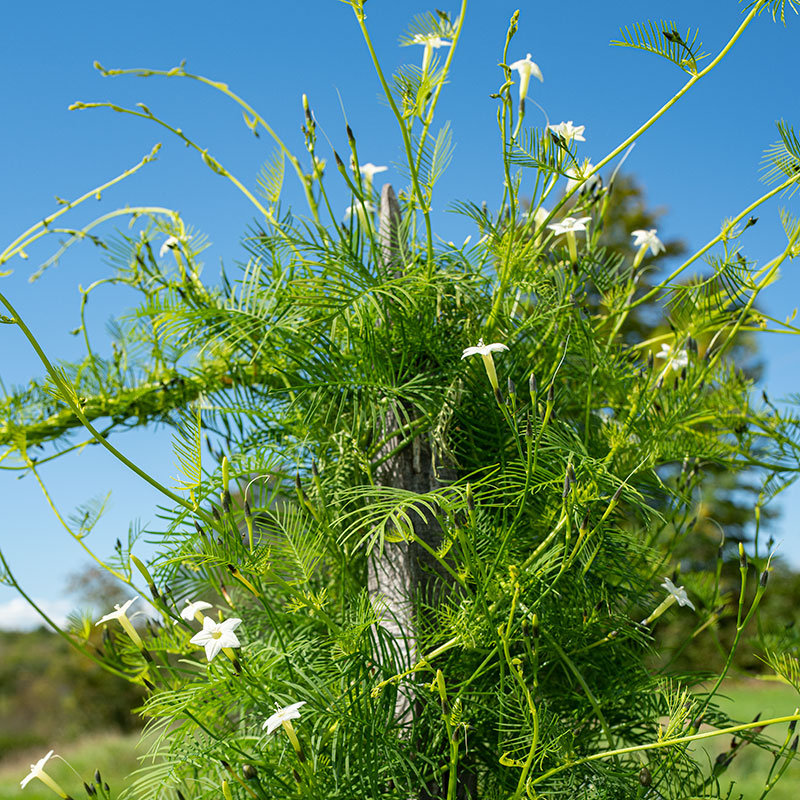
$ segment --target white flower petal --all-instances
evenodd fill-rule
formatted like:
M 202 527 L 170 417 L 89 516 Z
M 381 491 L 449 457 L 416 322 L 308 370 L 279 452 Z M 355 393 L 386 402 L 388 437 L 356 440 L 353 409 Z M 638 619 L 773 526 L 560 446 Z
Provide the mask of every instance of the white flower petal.
M 115 610 L 104 616 L 95 623 L 95 625 L 99 625 L 105 622 L 116 620 L 126 615 L 129 608 L 139 597 L 137 596 L 127 601 L 121 606 L 119 604 L 115 604 Z
M 299 710 L 302 706 L 306 704 L 306 701 L 301 701 L 285 707 L 278 710 L 263 723 L 262 728 L 267 730 L 268 735 L 272 733 L 285 721 L 293 719 L 297 719 L 301 716 Z
M 188 598 L 186 600 L 187 606 L 181 610 L 180 615 L 185 620 L 190 621 L 194 619 L 197 613 L 208 609 L 212 608 L 212 604 L 202 601 L 190 602 Z
M 689 606 L 692 610 L 696 610 L 694 605 L 689 599 L 686 591 L 684 587 L 676 587 L 668 577 L 665 577 L 664 582 L 660 585 L 664 588 L 667 589 L 668 593 L 674 597 L 680 607 Z
M 23 788 L 33 779 L 39 777 L 42 772 L 45 765 L 50 758 L 54 755 L 54 751 L 50 750 L 44 757 L 31 766 L 29 774 L 20 781 L 20 787 Z
M 209 662 L 224 648 L 234 648 L 242 646 L 233 631 L 241 623 L 241 619 L 231 618 L 219 623 L 214 622 L 210 617 L 204 617 L 203 624 L 203 630 L 197 633 L 190 639 L 190 643 L 204 647 Z
M 499 343 L 484 344 L 482 339 L 480 339 L 477 346 L 465 348 L 462 354 L 461 360 L 472 355 L 480 354 L 482 356 L 486 356 L 493 352 L 507 351 L 509 349 L 505 344 Z

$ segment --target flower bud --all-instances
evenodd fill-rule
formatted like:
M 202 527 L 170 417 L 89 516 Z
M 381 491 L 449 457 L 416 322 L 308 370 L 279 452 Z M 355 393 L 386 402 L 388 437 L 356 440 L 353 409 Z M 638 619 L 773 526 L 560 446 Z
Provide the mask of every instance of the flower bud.
M 257 771 L 253 765 L 245 763 L 242 767 L 242 771 L 243 775 L 246 780 L 252 780 L 257 779 L 258 775 Z
M 639 781 L 642 786 L 647 787 L 651 785 L 652 781 L 652 777 L 650 772 L 647 767 L 642 767 L 639 773 Z
M 748 566 L 748 562 L 747 560 L 742 541 L 739 544 L 739 557 L 740 567 L 742 570 L 746 570 Z
M 537 379 L 532 371 L 529 378 L 529 391 L 532 396 L 536 395 L 538 390 Z

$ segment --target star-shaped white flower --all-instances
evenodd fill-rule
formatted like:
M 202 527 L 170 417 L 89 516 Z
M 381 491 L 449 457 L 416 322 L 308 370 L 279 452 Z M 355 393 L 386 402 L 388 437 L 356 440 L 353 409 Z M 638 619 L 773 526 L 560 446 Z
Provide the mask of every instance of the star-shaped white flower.
M 492 352 L 506 351 L 509 349 L 505 344 L 499 343 L 484 344 L 482 337 L 476 346 L 469 347 L 463 350 L 461 359 L 478 354 L 482 356 L 484 366 L 495 394 L 499 397 L 498 390 L 498 381 L 492 355 Z
M 263 723 L 262 728 L 267 730 L 267 734 L 271 734 L 280 727 L 283 723 L 293 719 L 297 719 L 301 717 L 299 709 L 306 704 L 306 701 L 301 701 L 279 709 Z
M 586 227 L 585 223 L 590 221 L 591 217 L 586 217 L 576 218 L 569 216 L 558 222 L 546 226 L 557 234 L 563 234 L 574 233 L 578 231 L 586 231 Z
M 242 620 L 238 618 L 229 618 L 220 623 L 216 623 L 210 617 L 203 617 L 203 629 L 190 639 L 190 643 L 204 647 L 209 662 L 224 648 L 234 648 L 242 646 L 233 631 L 240 625 Z
M 365 176 L 366 180 L 371 184 L 375 174 L 387 171 L 388 167 L 386 166 L 377 166 L 370 162 L 368 162 L 359 167 L 361 174 Z
M 431 34 L 416 34 L 412 40 L 412 44 L 417 44 L 436 49 L 443 47 L 449 47 L 452 43 L 438 36 Z
M 30 767 L 30 773 L 21 780 L 20 787 L 24 788 L 32 779 L 37 778 L 42 779 L 43 775 L 46 775 L 43 768 L 47 762 L 53 755 L 55 751 L 51 750 L 43 757 Z
M 665 246 L 657 236 L 657 229 L 651 229 L 646 231 L 641 229 L 631 232 L 634 239 L 633 246 L 640 248 L 648 246 L 653 255 L 658 255 L 659 252 L 665 251 Z
M 462 351 L 462 360 L 472 355 L 480 354 L 480 355 L 485 357 L 494 352 L 506 351 L 509 349 L 505 344 L 499 343 L 493 343 L 486 345 L 483 342 L 482 337 L 479 341 L 477 346 L 468 347 Z
M 122 627 L 132 640 L 139 648 L 143 648 L 143 644 L 141 638 L 128 617 L 127 612 L 130 607 L 140 597 L 136 596 L 125 602 L 122 606 L 115 604 L 115 610 L 99 619 L 95 624 L 98 625 L 115 620 L 119 622 Z
M 127 612 L 130 607 L 140 597 L 136 596 L 125 602 L 121 607 L 119 604 L 115 604 L 115 610 L 104 616 L 95 623 L 96 625 L 115 620 L 121 620 L 124 616 L 127 620 Z
M 175 250 L 180 248 L 182 244 L 192 238 L 191 236 L 182 236 L 181 239 L 171 234 L 162 245 L 159 252 L 159 257 L 163 258 L 169 251 Z
M 184 620 L 190 621 L 198 616 L 198 614 L 204 610 L 212 608 L 212 604 L 204 601 L 198 601 L 190 602 L 188 597 L 185 602 L 187 604 L 185 608 L 181 610 L 180 615 Z
M 518 71 L 520 75 L 520 81 L 519 96 L 521 102 L 526 98 L 531 75 L 533 75 L 543 82 L 543 76 L 540 69 L 536 63 L 531 60 L 531 55 L 529 52 L 525 59 L 519 60 L 509 65 L 510 69 Z
M 656 358 L 668 360 L 666 365 L 674 371 L 679 371 L 688 365 L 689 361 L 688 353 L 686 349 L 682 349 L 675 352 L 669 344 L 662 344 L 660 352 L 655 355 Z
M 696 610 L 695 607 L 688 597 L 686 591 L 683 586 L 677 588 L 668 577 L 665 577 L 664 582 L 660 585 L 668 591 L 668 592 L 680 606 L 689 606 L 692 610 Z
M 445 38 L 434 34 L 416 34 L 410 42 L 410 44 L 418 44 L 424 46 L 422 69 L 423 73 L 427 73 L 431 61 L 433 50 L 443 47 L 449 47 L 453 44 Z
M 569 143 L 573 140 L 581 142 L 586 141 L 584 136 L 585 126 L 574 126 L 572 120 L 560 123 L 556 125 L 548 125 L 548 128 L 564 139 Z

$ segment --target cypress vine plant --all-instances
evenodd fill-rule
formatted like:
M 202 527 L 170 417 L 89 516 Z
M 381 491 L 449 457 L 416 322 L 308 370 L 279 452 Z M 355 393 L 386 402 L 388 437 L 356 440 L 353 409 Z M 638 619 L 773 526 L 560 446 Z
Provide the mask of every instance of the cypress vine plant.
M 259 214 L 244 242 L 249 257 L 242 272 L 213 284 L 200 278 L 202 240 L 174 210 L 126 207 L 110 217 L 133 217 L 133 231 L 105 235 L 62 227 L 59 217 L 118 178 L 47 216 L 2 251 L 2 264 L 48 233 L 72 234 L 67 246 L 89 238 L 106 250 L 115 283 L 136 291 L 141 301 L 115 326 L 112 358 L 98 356 L 83 325 L 87 357 L 77 364 L 53 364 L 5 294 L 3 322 L 20 327 L 42 363 L 46 377 L 3 398 L 2 460 L 34 476 L 51 502 L 33 447 L 49 448 L 46 458 L 69 457 L 80 429 L 165 495 L 160 553 L 147 565 L 134 554 L 135 536 L 118 545 L 106 568 L 156 609 L 146 627 L 131 622 L 134 597 L 96 621 L 106 629 L 102 653 L 88 645 L 89 622 L 60 633 L 110 671 L 144 687 L 152 753 L 128 795 L 133 798 L 347 798 L 726 797 L 731 790 L 725 774 L 739 743 L 710 763 L 697 744 L 724 734 L 768 748 L 775 755 L 763 789 L 767 793 L 795 757 L 797 712 L 747 723 L 722 713 L 716 697 L 767 588 L 771 556 L 758 541 L 740 556 L 738 600 L 722 591 L 719 570 L 684 571 L 673 554 L 693 538 L 693 514 L 707 466 L 762 478 L 754 517 L 798 473 L 798 419 L 752 399 L 752 383 L 730 358 L 743 337 L 763 330 L 798 331 L 758 311 L 759 294 L 800 250 L 800 222 L 781 211 L 788 244 L 758 266 L 741 252 L 753 211 L 800 182 L 800 141 L 787 123 L 767 153 L 770 188 L 666 276 L 653 280 L 662 246 L 655 230 L 633 230 L 633 255 L 603 246 L 604 223 L 614 206 L 614 173 L 604 183 L 600 173 L 713 69 L 762 12 L 783 16 L 781 0 L 756 0 L 722 51 L 701 61 L 695 37 L 660 21 L 624 30 L 620 44 L 666 58 L 687 74 L 686 84 L 655 115 L 593 167 L 579 158 L 580 125 L 531 126 L 525 107 L 531 79 L 542 75 L 530 56 L 515 61 L 517 14 L 508 27 L 496 96 L 504 194 L 495 210 L 463 200 L 456 207 L 475 224 L 475 243 L 443 245 L 434 233 L 433 190 L 452 152 L 449 126 L 435 127 L 435 111 L 468 17 L 438 11 L 415 19 L 402 43 L 422 46 L 422 60 L 386 77 L 372 46 L 361 0 L 349 1 L 397 124 L 409 182 L 400 192 L 373 184 L 379 168 L 364 162 L 351 129 L 343 152 L 323 153 L 311 104 L 303 97 L 306 154 L 294 155 L 262 116 L 227 86 L 187 71 L 103 69 L 103 74 L 190 79 L 222 92 L 243 110 L 247 126 L 274 139 L 277 147 L 254 193 L 200 145 L 144 107 L 79 102 L 75 108 L 107 107 L 167 128 L 249 198 Z M 733 615 L 736 633 L 724 667 L 716 676 L 679 674 L 659 660 L 658 627 L 675 612 L 692 620 L 687 637 L 711 637 L 721 618 Z M 172 425 L 181 486 L 165 487 L 126 457 L 115 433 L 129 426 Z M 800 690 L 797 644 L 759 622 L 757 644 L 770 667 Z M 279 204 L 286 165 L 299 181 L 309 208 L 301 215 Z M 94 503 L 62 523 L 81 545 L 103 508 Z M 344 182 L 352 196 L 345 224 L 329 200 L 329 183 Z M 648 308 L 667 323 L 648 330 L 628 323 Z M 24 781 L 46 777 L 45 757 Z M 4 579 L 24 593 L 4 558 Z M 204 436 L 210 443 L 212 464 L 202 458 Z M 86 791 L 110 793 L 98 778 Z

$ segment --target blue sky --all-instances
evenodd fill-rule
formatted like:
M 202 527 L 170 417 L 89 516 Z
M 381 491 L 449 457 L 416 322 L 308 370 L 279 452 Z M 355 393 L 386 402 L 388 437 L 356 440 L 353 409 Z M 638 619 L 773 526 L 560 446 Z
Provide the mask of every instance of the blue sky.
M 300 95 L 307 92 L 322 132 L 340 152 L 347 152 L 343 110 L 356 135 L 362 160 L 391 165 L 401 160 L 400 141 L 349 7 L 335 0 L 225 3 L 143 1 L 134 6 L 104 2 L 13 4 L 4 9 L 5 35 L 0 57 L 0 199 L 0 240 L 4 245 L 55 207 L 54 195 L 71 198 L 133 166 L 157 142 L 164 142 L 158 160 L 69 218 L 75 227 L 124 204 L 174 207 L 213 243 L 206 253 L 206 274 L 213 279 L 221 262 L 230 267 L 244 258 L 238 241 L 255 214 L 244 198 L 201 164 L 199 157 L 150 123 L 107 111 L 67 111 L 72 101 L 110 100 L 128 107 L 140 101 L 190 135 L 250 186 L 271 150 L 268 140 L 253 138 L 230 100 L 190 81 L 103 77 L 91 67 L 95 59 L 105 66 L 170 68 L 186 58 L 188 70 L 223 81 L 254 105 L 299 155 L 302 151 Z M 699 27 L 705 52 L 716 53 L 741 22 L 741 6 L 734 0 L 700 3 L 677 0 L 601 3 L 573 0 L 566 15 L 558 4 L 471 0 L 463 39 L 437 117 L 452 122 L 456 149 L 452 165 L 440 183 L 434 208 L 437 230 L 444 239 L 460 239 L 472 232 L 466 221 L 446 212 L 455 198 L 497 203 L 502 193 L 494 102 L 487 96 L 503 82 L 498 63 L 510 14 L 520 7 L 520 27 L 510 52 L 512 61 L 530 52 L 545 76 L 530 92 L 554 123 L 570 119 L 587 127 L 580 153 L 596 161 L 646 119 L 683 84 L 683 72 L 648 54 L 608 46 L 623 26 L 648 19 L 674 21 L 680 32 Z M 696 249 L 718 232 L 720 223 L 764 192 L 758 169 L 763 150 L 777 138 L 776 119 L 800 125 L 796 66 L 800 21 L 790 12 L 786 28 L 762 14 L 724 62 L 641 140 L 624 166 L 644 184 L 650 206 L 667 209 L 659 232 L 664 238 L 679 237 Z M 88 560 L 50 513 L 34 480 L 0 471 L 0 545 L 25 588 L 59 615 L 73 605 L 64 592 L 65 577 L 80 570 Z M 78 325 L 79 287 L 107 274 L 108 268 L 90 248 L 76 250 L 37 284 L 26 278 L 52 251 L 53 242 L 30 250 L 28 262 L 17 260 L 2 286 L 53 357 L 69 359 L 81 355 L 81 342 L 68 334 Z M 110 511 L 88 542 L 104 557 L 132 520 L 155 521 L 159 497 L 97 447 L 41 470 L 62 513 L 94 496 L 113 490 Z M 433 9 L 421 3 L 368 0 L 367 21 L 386 72 L 422 57 L 420 48 L 399 48 L 397 41 L 415 14 Z M 764 384 L 775 398 L 799 391 L 798 347 L 793 338 L 774 336 L 761 341 L 767 365 Z M 168 433 L 160 431 L 122 436 L 117 445 L 166 484 L 175 473 Z M 3 326 L 0 335 L 0 376 L 8 387 L 43 373 L 30 348 L 12 326 Z M 775 202 L 759 210 L 760 223 L 747 234 L 748 255 L 766 262 L 785 242 Z M 796 264 L 787 264 L 782 281 L 764 296 L 763 307 L 780 318 L 792 312 L 800 296 Z M 800 565 L 800 541 L 792 521 L 800 504 L 797 491 L 782 502 L 786 513 L 774 531 L 788 560 Z M 131 301 L 123 292 L 93 294 L 89 321 L 100 338 L 106 321 Z M 0 626 L 24 625 L 29 618 L 11 590 L 0 586 Z M 402 186 L 402 178 L 392 169 L 378 177 Z M 301 200 L 287 173 L 287 198 Z M 798 198 L 782 202 L 798 215 Z M 529 120 L 541 124 L 535 108 L 529 104 Z M 338 195 L 343 211 L 348 201 L 343 187 Z

